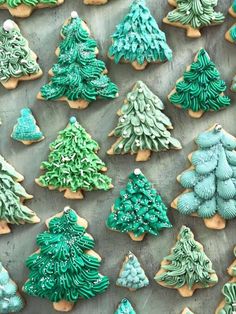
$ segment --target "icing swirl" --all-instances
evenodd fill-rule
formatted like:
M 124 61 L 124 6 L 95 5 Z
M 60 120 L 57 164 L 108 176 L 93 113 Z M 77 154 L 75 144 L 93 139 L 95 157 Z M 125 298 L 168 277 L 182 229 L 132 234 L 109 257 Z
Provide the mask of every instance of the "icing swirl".
M 57 4 L 57 0 L 0 0 L 0 5 L 7 4 L 9 7 L 14 8 L 18 7 L 18 6 L 23 4 L 29 6 L 36 6 L 40 4 L 44 4 L 55 5 Z
M 219 314 L 234 314 L 234 313 L 236 310 L 236 283 L 226 283 L 223 288 L 222 291 L 222 292 L 225 297 L 225 304 L 223 308 L 219 311 Z

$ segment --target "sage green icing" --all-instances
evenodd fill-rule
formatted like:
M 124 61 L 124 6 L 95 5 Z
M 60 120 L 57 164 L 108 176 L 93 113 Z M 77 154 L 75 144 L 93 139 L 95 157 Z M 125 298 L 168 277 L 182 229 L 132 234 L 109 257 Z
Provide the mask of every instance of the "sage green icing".
M 78 217 L 74 210 L 70 209 L 65 209 L 62 216 L 51 219 L 48 226 L 48 231 L 43 232 L 37 236 L 37 244 L 39 247 L 39 251 L 33 254 L 27 259 L 26 264 L 30 271 L 29 278 L 24 285 L 23 290 L 30 295 L 48 299 L 52 302 L 57 302 L 64 300 L 72 302 L 76 302 L 80 298 L 89 299 L 106 290 L 109 284 L 109 279 L 105 276 L 101 275 L 98 271 L 101 262 L 98 258 L 89 254 L 89 250 L 93 249 L 95 244 L 93 238 L 87 234 L 85 228 L 78 223 Z
M 18 6 L 23 4 L 29 6 L 34 6 L 32 7 L 39 5 L 39 4 L 52 5 L 52 6 L 57 4 L 57 0 L 0 0 L 0 5 L 7 4 L 9 7 L 14 8 L 18 7 Z
M 194 240 L 194 236 L 190 229 L 186 226 L 182 226 L 176 244 L 172 250 L 170 255 L 164 258 L 165 265 L 164 263 L 161 268 L 164 272 L 161 274 L 155 276 L 155 280 L 158 282 L 162 282 L 167 287 L 174 288 L 178 289 L 186 285 L 189 289 L 193 288 L 195 284 L 199 285 L 205 288 L 216 284 L 218 280 L 215 272 L 212 267 L 212 263 L 211 262 L 202 249 L 201 245 L 196 241 Z
M 0 28 L 0 58 L 1 62 L 0 73 L 0 82 L 7 82 L 11 78 L 18 78 L 20 77 L 38 73 L 40 70 L 40 68 L 36 61 L 33 57 L 27 41 L 22 35 L 19 29 L 16 27 L 11 30 L 7 31 L 4 30 L 3 25 Z
M 230 283 L 226 283 L 223 287 L 222 292 L 225 298 L 225 300 L 224 298 L 225 303 L 224 307 L 219 311 L 219 314 L 234 314 L 236 311 L 236 283 L 232 283 L 234 282 Z
M 126 188 L 121 190 L 119 198 L 116 199 L 114 207 L 107 220 L 107 227 L 120 232 L 133 232 L 136 237 L 138 237 L 146 233 L 149 233 L 157 236 L 162 229 L 168 228 L 172 227 L 167 215 L 167 209 L 160 196 L 149 181 L 142 173 L 136 174 L 134 173 L 139 169 L 136 169 L 135 172 L 130 174 Z
M 197 29 L 207 26 L 211 25 L 220 24 L 224 22 L 225 17 L 221 12 L 217 12 L 213 9 L 217 4 L 218 0 L 176 0 L 177 8 L 172 11 L 168 13 L 167 18 L 170 22 L 175 23 L 179 23 L 183 25 L 190 25 L 192 28 Z
M 117 63 L 123 59 L 130 62 L 136 61 L 140 64 L 147 62 L 163 62 L 172 60 L 172 52 L 167 43 L 165 33 L 161 31 L 146 5 L 145 0 L 134 0 L 131 4 L 129 13 L 124 17 L 120 24 L 116 27 L 116 31 L 112 36 L 113 42 L 109 50 L 110 57 L 114 57 L 114 61 Z
M 134 309 L 128 299 L 124 298 L 125 299 L 122 299 L 115 313 L 113 314 L 136 314 L 135 310 Z
M 140 150 L 149 150 L 157 152 L 163 150 L 167 150 L 173 148 L 180 149 L 181 145 L 178 140 L 171 136 L 171 133 L 167 130 L 173 128 L 170 120 L 162 111 L 164 108 L 162 101 L 156 96 L 150 90 L 142 81 L 138 81 L 131 92 L 127 95 L 127 99 L 121 109 L 121 115 L 117 126 L 114 131 L 114 136 L 119 137 L 119 141 L 114 145 L 113 150 L 115 154 L 132 153 L 136 153 Z
M 231 276 L 236 277 L 236 260 L 235 261 L 234 266 L 231 266 L 230 268 L 230 272 Z M 236 257 L 236 246 L 234 249 L 234 253 L 235 259 Z
M 94 189 L 107 190 L 111 188 L 111 179 L 107 176 L 99 172 L 106 166 L 97 155 L 96 151 L 100 148 L 97 142 L 91 139 L 91 137 L 77 121 L 75 117 L 71 117 L 68 125 L 64 130 L 60 131 L 57 138 L 50 146 L 51 153 L 50 151 L 47 161 L 42 162 L 41 166 L 46 172 L 38 179 L 41 184 L 46 187 L 51 186 L 58 188 L 69 189 L 74 192 L 75 192 L 81 189 L 83 190 L 90 191 Z
M 177 83 L 175 92 L 171 94 L 170 99 L 169 97 L 171 103 L 178 106 L 185 110 L 191 110 L 195 112 L 201 111 L 207 111 L 212 110 L 217 111 L 221 109 L 230 105 L 230 98 L 222 94 L 226 89 L 226 85 L 224 81 L 220 78 L 220 74 L 215 65 L 211 60 L 208 54 L 205 49 L 200 49 L 197 55 L 196 60 L 190 65 L 190 69 L 187 69 L 184 73 L 182 78 Z

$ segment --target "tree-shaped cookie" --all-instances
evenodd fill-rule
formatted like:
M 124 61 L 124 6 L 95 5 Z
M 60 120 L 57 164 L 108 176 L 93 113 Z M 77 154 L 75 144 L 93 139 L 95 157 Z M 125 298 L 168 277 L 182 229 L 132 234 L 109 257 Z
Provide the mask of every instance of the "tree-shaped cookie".
M 183 172 L 177 179 L 186 190 L 173 201 L 171 206 L 183 214 L 197 216 L 203 218 L 206 226 L 212 229 L 224 229 L 226 224 L 226 220 L 232 219 L 236 217 L 236 190 L 235 181 L 236 175 L 235 171 L 236 161 L 236 139 L 224 130 L 221 125 L 217 124 L 208 130 L 199 134 L 196 140 L 198 146 L 198 150 L 189 155 L 189 159 L 192 165 L 189 169 Z
M 18 312 L 22 310 L 24 306 L 24 304 L 23 300 L 18 292 L 18 290 L 17 286 L 14 281 L 10 278 L 8 272 L 3 266 L 1 262 L 0 263 L 0 313 L 6 314 L 9 313 L 13 313 Z
M 113 42 L 109 49 L 108 56 L 117 63 L 121 62 L 130 63 L 137 70 L 143 70 L 150 63 L 159 63 L 173 60 L 172 59 L 172 52 L 167 43 L 165 33 L 161 31 L 146 5 L 145 0 L 133 0 L 130 7 L 129 13 L 125 16 L 117 27 L 115 32 L 112 36 Z
M 225 16 L 220 12 L 216 12 L 214 9 L 217 4 L 218 0 L 168 0 L 168 3 L 172 6 L 176 8 L 167 14 L 167 15 L 163 20 L 164 23 L 181 28 L 186 29 L 187 33 L 187 36 L 193 38 L 197 38 L 201 37 L 200 29 L 207 26 L 211 26 L 218 25 L 224 22 Z
M 142 241 L 146 234 L 159 235 L 159 232 L 163 229 L 172 227 L 167 215 L 167 209 L 160 196 L 149 181 L 142 173 L 140 169 L 135 169 L 129 176 L 129 180 L 125 189 L 120 190 L 120 195 L 116 200 L 111 210 L 111 212 L 107 220 L 107 226 L 112 230 L 124 233 L 128 233 L 131 239 L 135 241 Z
M 128 299 L 127 298 L 123 298 L 125 299 L 122 299 L 118 306 L 118 307 L 114 314 L 136 314 L 136 313 L 132 305 Z
M 28 42 L 22 35 L 18 26 L 11 20 L 6 20 L 0 28 L 0 60 L 5 60 L 1 62 L 0 73 L 0 81 L 6 89 L 13 89 L 17 86 L 19 81 L 35 80 L 43 75 L 42 71 L 39 66 L 37 62 L 37 57 L 35 53 L 29 48 Z
M 226 32 L 225 36 L 226 40 L 227 40 L 232 43 L 236 43 L 236 24 L 235 24 Z M 236 0 L 234 0 L 231 6 L 228 11 L 231 16 L 235 18 L 236 18 Z
M 233 0 L 232 4 L 228 11 L 229 11 L 230 15 L 235 18 L 236 18 L 236 0 Z
M 11 231 L 7 224 L 18 224 L 16 225 L 27 223 L 38 223 L 40 220 L 34 212 L 23 204 L 24 200 L 32 199 L 34 197 L 28 194 L 20 183 L 25 178 L 17 172 L 11 165 L 6 162 L 4 158 L 0 155 L 0 211 L 0 235 L 10 233 Z
M 214 286 L 218 281 L 217 275 L 213 269 L 211 262 L 204 252 L 202 245 L 194 239 L 194 236 L 189 227 L 183 226 L 182 227 L 178 235 L 176 244 L 167 257 L 162 261 L 161 266 L 155 277 L 156 282 L 162 286 L 169 288 L 177 289 L 181 296 L 186 297 L 191 297 L 196 289 L 206 288 Z
M 61 311 L 68 311 L 72 309 L 74 304 L 80 299 L 89 299 L 106 290 L 109 284 L 109 279 L 105 276 L 101 275 L 98 271 L 101 261 L 101 257 L 93 250 L 95 243 L 91 235 L 85 232 L 88 225 L 86 220 L 78 216 L 74 210 L 67 207 L 60 213 L 48 219 L 46 222 L 48 229 L 37 236 L 37 243 L 39 250 L 34 253 L 27 259 L 26 264 L 30 271 L 29 278 L 24 285 L 23 289 L 28 295 L 36 296 L 50 300 L 53 304 L 54 309 Z
M 176 139 L 172 137 L 170 131 L 173 127 L 170 120 L 162 111 L 164 108 L 162 101 L 156 96 L 150 90 L 142 81 L 138 81 L 131 92 L 127 96 L 121 109 L 116 113 L 120 116 L 117 127 L 108 135 L 118 137 L 117 141 L 112 146 L 107 153 L 110 155 L 131 153 L 129 154 L 136 154 L 136 161 L 145 161 L 149 159 L 151 155 L 151 152 L 157 152 L 170 149 L 176 149 L 178 150 L 182 148 L 180 142 Z
M 200 49 L 196 55 L 193 63 L 189 66 L 187 68 L 183 75 L 177 82 L 175 87 L 168 96 L 171 103 L 177 107 L 188 111 L 188 114 L 193 118 L 200 118 L 206 111 L 217 111 L 230 105 L 230 98 L 224 95 L 224 91 L 226 90 L 226 83 L 221 79 L 220 74 L 215 65 L 211 60 L 205 49 Z
M 75 117 L 71 117 L 68 125 L 64 130 L 60 131 L 56 140 L 50 144 L 50 152 L 47 161 L 42 162 L 41 167 L 46 173 L 42 175 L 36 180 L 36 183 L 43 187 L 48 187 L 50 190 L 57 189 L 61 192 L 64 191 L 64 197 L 71 199 L 82 199 L 83 197 L 82 191 L 101 190 L 108 190 L 113 187 L 110 178 L 101 172 L 108 171 L 104 163 L 97 155 L 97 151 L 99 150 L 99 146 L 77 121 Z
M 64 101 L 68 103 L 71 108 L 83 109 L 87 107 L 90 102 L 95 100 L 99 97 L 107 99 L 112 99 L 118 96 L 118 89 L 116 85 L 110 81 L 109 77 L 105 74 L 107 73 L 105 63 L 97 58 L 98 51 L 96 41 L 92 38 L 87 25 L 78 16 L 77 12 L 72 12 L 70 17 L 64 24 L 61 31 L 61 35 L 63 39 L 56 51 L 58 58 L 58 63 L 54 64 L 49 73 L 51 77 L 51 81 L 47 84 L 41 87 L 40 93 L 37 95 L 38 99 Z
M 181 314 L 195 314 L 187 307 L 186 307 Z
M 236 259 L 235 260 L 232 264 L 228 269 L 228 274 L 232 277 L 233 277 L 230 281 L 223 286 L 222 292 L 224 296 L 224 300 L 220 303 L 216 310 L 215 314 L 235 314 L 236 312 Z M 236 248 L 236 246 L 234 249 L 234 254 L 236 258 Z
M 21 142 L 26 145 L 29 145 L 35 142 L 43 141 L 44 137 L 42 133 L 37 125 L 34 117 L 31 110 L 28 108 L 23 108 L 21 111 L 21 117 L 17 119 L 17 123 L 14 127 L 11 136 L 13 139 Z
M 137 258 L 132 252 L 128 252 L 130 253 L 126 256 L 119 274 L 119 276 L 116 282 L 116 285 L 127 288 L 131 291 L 134 291 L 141 288 L 145 287 L 149 285 L 149 281 L 146 275 Z

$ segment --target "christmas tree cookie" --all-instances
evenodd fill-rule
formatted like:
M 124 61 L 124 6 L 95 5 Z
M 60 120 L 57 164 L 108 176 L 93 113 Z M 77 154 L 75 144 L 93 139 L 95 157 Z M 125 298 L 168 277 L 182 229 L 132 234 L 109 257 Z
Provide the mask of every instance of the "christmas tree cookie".
M 116 282 L 116 285 L 122 287 L 128 288 L 130 291 L 134 291 L 141 288 L 145 287 L 149 285 L 149 281 L 146 275 L 137 258 L 132 252 L 128 252 L 130 253 L 126 256 L 119 274 L 119 276 Z
M 131 4 L 129 12 L 117 27 L 115 32 L 112 36 L 113 41 L 108 53 L 108 56 L 117 63 L 121 62 L 130 63 L 137 70 L 143 70 L 150 63 L 159 63 L 173 60 L 172 59 L 172 52 L 167 43 L 165 33 L 161 31 L 146 5 L 145 0 L 134 0 Z
M 107 153 L 110 155 L 131 153 L 129 154 L 136 154 L 136 161 L 145 161 L 149 159 L 151 155 L 151 152 L 157 152 L 165 150 L 174 149 L 178 150 L 182 148 L 180 142 L 172 136 L 169 130 L 173 129 L 171 121 L 162 111 L 164 108 L 162 101 L 155 95 L 150 90 L 142 81 L 138 81 L 131 92 L 127 96 L 121 109 L 116 113 L 120 116 L 117 127 L 108 135 L 118 137 L 117 141 L 112 146 Z
M 136 313 L 132 305 L 129 301 L 129 300 L 125 298 L 123 299 L 122 299 L 118 306 L 118 307 L 114 314 L 136 314 Z
M 218 0 L 168 0 L 168 3 L 175 8 L 173 11 L 169 12 L 167 16 L 163 20 L 164 23 L 181 28 L 186 29 L 188 37 L 193 38 L 197 38 L 201 37 L 200 29 L 207 26 L 211 26 L 218 25 L 224 22 L 225 16 L 220 12 L 216 12 L 214 9 L 217 4 Z
M 226 221 L 236 217 L 236 188 L 235 184 L 236 172 L 235 173 L 236 165 L 236 138 L 227 133 L 220 124 L 215 124 L 212 128 L 199 134 L 196 140 L 199 149 L 188 156 L 192 166 L 182 173 L 177 179 L 186 190 L 173 201 L 171 206 L 183 214 L 197 216 L 203 218 L 206 226 L 212 229 L 225 229 Z
M 42 76 L 42 71 L 39 66 L 37 62 L 37 57 L 35 53 L 29 48 L 28 42 L 22 35 L 18 26 L 11 20 L 6 20 L 0 28 L 0 59 L 3 60 L 0 69 L 0 81 L 6 89 L 15 89 L 20 81 L 34 80 Z
M 190 309 L 186 307 L 181 314 L 194 314 Z
M 232 43 L 236 43 L 236 24 L 235 24 L 226 32 L 225 36 L 226 40 L 227 40 Z M 231 6 L 228 11 L 229 11 L 229 12 L 231 16 L 236 18 L 236 0 L 234 0 Z
M 135 241 L 142 241 L 147 233 L 157 236 L 162 229 L 168 228 L 172 227 L 167 215 L 167 209 L 160 196 L 149 181 L 142 173 L 140 169 L 135 169 L 134 172 L 129 175 L 129 180 L 125 189 L 120 190 L 120 196 L 116 200 L 111 210 L 111 212 L 107 220 L 107 226 L 112 230 L 124 233 L 128 233 L 131 239 Z
M 104 163 L 97 155 L 97 151 L 99 150 L 99 146 L 77 121 L 75 117 L 71 117 L 68 125 L 64 130 L 60 131 L 57 138 L 50 146 L 50 151 L 48 161 L 42 162 L 41 167 L 46 173 L 42 175 L 35 182 L 42 187 L 47 187 L 51 190 L 56 189 L 61 192 L 64 191 L 64 197 L 70 199 L 82 199 L 83 197 L 82 191 L 100 190 L 104 190 L 106 191 L 112 188 L 111 179 L 101 172 L 106 172 L 107 169 Z
M 155 279 L 158 284 L 167 288 L 177 289 L 181 296 L 186 297 L 191 297 L 195 290 L 214 286 L 219 281 L 216 274 L 212 267 L 212 263 L 203 251 L 203 246 L 193 238 L 194 236 L 189 227 L 183 226 L 182 227 L 178 236 L 176 244 L 167 257 L 162 261 L 160 270 L 156 273 Z
M 229 12 L 231 16 L 236 18 L 236 0 L 233 0 L 231 7 L 229 8 Z
M 107 99 L 112 99 L 118 96 L 118 89 L 116 85 L 112 83 L 106 73 L 107 73 L 105 63 L 97 58 L 98 51 L 96 41 L 92 38 L 87 25 L 78 16 L 77 12 L 72 12 L 70 17 L 64 24 L 61 31 L 61 35 L 63 39 L 56 51 L 56 55 L 58 56 L 58 63 L 55 64 L 49 72 L 51 79 L 49 83 L 41 87 L 40 93 L 37 95 L 38 99 L 63 101 L 68 103 L 71 108 L 83 109 L 87 107 L 90 102 L 94 101 L 99 97 Z
M 46 222 L 48 229 L 37 236 L 37 244 L 40 248 L 27 259 L 26 264 L 30 271 L 29 278 L 23 286 L 23 290 L 30 295 L 48 299 L 52 302 L 55 310 L 67 312 L 71 310 L 76 302 L 80 299 L 89 299 L 105 291 L 109 285 L 109 281 L 107 277 L 102 275 L 98 272 L 101 262 L 101 258 L 93 249 L 95 245 L 94 239 L 86 231 L 88 224 L 86 220 L 78 216 L 74 210 L 67 207 L 60 213 L 48 219 Z
M 193 118 L 200 118 L 206 111 L 218 111 L 230 105 L 230 98 L 224 95 L 224 91 L 226 90 L 226 84 L 221 78 L 215 64 L 211 60 L 205 49 L 200 49 L 197 54 L 192 64 L 188 66 L 182 77 L 177 82 L 175 87 L 168 96 L 171 103 L 177 107 L 188 111 L 188 114 Z
M 18 290 L 17 286 L 14 281 L 10 278 L 8 272 L 3 266 L 1 262 L 0 263 L 0 313 L 6 314 L 9 313 L 13 313 L 18 312 L 22 310 L 24 306 L 24 304 L 23 300 L 17 290 Z
M 44 137 L 42 133 L 37 125 L 34 117 L 30 109 L 28 108 L 23 108 L 21 111 L 21 117 L 17 119 L 17 123 L 14 127 L 11 136 L 14 140 L 19 141 L 26 145 L 29 145 L 35 142 L 43 141 Z
M 233 277 L 230 281 L 223 286 L 222 292 L 224 296 L 224 299 L 217 308 L 215 314 L 232 314 L 236 313 L 236 259 L 228 269 L 228 274 Z M 234 254 L 236 258 L 236 246 L 234 249 Z
M 11 165 L 6 162 L 4 158 L 0 154 L 0 205 L 1 203 L 0 212 L 0 235 L 10 233 L 11 231 L 7 224 L 18 224 L 16 225 L 27 223 L 38 223 L 40 220 L 34 212 L 23 204 L 24 200 L 32 199 L 34 197 L 28 194 L 20 183 L 25 178 L 17 172 Z

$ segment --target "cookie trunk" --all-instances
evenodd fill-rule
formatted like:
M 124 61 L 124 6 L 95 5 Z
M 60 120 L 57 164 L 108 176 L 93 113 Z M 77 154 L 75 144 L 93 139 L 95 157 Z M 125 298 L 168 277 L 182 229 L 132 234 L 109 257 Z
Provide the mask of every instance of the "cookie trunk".
M 62 300 L 58 302 L 54 302 L 53 304 L 53 308 L 57 311 L 63 312 L 67 312 L 71 311 L 74 305 L 74 303 L 73 302 L 69 302 L 65 300 Z

